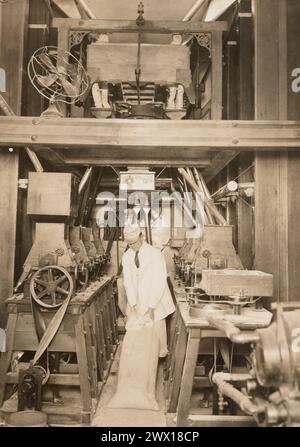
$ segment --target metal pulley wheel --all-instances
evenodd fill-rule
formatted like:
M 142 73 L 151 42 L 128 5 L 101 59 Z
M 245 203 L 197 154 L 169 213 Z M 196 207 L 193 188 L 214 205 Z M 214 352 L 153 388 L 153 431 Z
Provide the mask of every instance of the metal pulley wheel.
M 74 289 L 74 282 L 70 274 L 65 268 L 54 265 L 41 268 L 34 273 L 30 281 L 30 291 L 33 299 L 41 306 L 47 308 L 57 308 L 61 306 L 65 300 L 72 296 Z
M 89 278 L 89 271 L 87 267 L 82 264 L 77 264 L 75 268 L 75 278 L 77 291 L 84 291 L 86 288 L 88 284 Z
M 42 373 L 42 385 L 45 385 L 47 382 L 50 376 L 50 372 L 47 368 L 47 371 L 43 366 L 39 365 L 34 365 L 33 369 L 34 368 L 35 368 L 41 371 Z

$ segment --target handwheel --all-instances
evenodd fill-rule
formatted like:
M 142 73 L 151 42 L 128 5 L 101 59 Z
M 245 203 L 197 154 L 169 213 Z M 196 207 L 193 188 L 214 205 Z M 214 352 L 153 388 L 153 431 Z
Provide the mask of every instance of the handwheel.
M 30 291 L 33 298 L 40 306 L 47 308 L 57 308 L 61 306 L 65 300 L 71 297 L 73 293 L 74 287 L 73 279 L 65 268 L 57 266 L 48 266 L 41 268 L 33 274 L 30 283 Z

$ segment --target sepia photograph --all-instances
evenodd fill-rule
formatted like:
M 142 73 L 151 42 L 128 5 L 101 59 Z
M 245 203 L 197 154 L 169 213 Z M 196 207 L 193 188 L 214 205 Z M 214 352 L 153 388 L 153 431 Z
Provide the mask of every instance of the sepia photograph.
M 300 0 L 0 0 L 0 429 L 0 436 L 24 428 L 39 429 L 66 429 L 75 437 L 82 432 L 87 445 L 90 435 L 100 444 L 188 443 L 199 445 L 206 429 L 259 431 L 300 426 Z

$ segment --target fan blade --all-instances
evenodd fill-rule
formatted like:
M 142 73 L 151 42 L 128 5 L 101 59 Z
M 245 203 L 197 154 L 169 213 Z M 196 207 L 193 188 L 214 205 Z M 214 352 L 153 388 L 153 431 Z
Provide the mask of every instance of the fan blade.
M 60 76 L 64 76 L 67 77 L 68 75 L 68 73 L 65 67 L 63 66 L 57 66 L 57 72 Z
M 58 78 L 58 76 L 54 74 L 52 74 L 45 76 L 37 75 L 37 79 L 40 85 L 44 87 L 48 88 L 56 82 Z
M 52 62 L 48 55 L 44 53 L 43 53 L 39 55 L 39 59 L 53 72 L 56 72 L 57 70 L 55 66 Z
M 67 94 L 68 95 L 72 97 L 77 96 L 79 95 L 80 91 L 81 90 L 77 88 L 68 81 L 66 79 L 62 78 L 60 80 L 62 85 L 64 89 Z

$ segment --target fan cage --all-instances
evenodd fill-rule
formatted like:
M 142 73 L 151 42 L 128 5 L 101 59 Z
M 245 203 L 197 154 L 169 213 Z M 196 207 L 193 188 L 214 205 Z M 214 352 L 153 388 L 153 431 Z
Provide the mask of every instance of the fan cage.
M 28 64 L 28 75 L 31 82 L 35 89 L 45 98 L 51 102 L 62 102 L 68 104 L 73 104 L 79 100 L 87 91 L 89 87 L 89 81 L 87 73 L 81 62 L 73 55 L 67 51 L 55 46 L 45 46 L 36 50 L 33 55 L 32 55 Z M 61 82 L 61 77 L 66 77 L 71 84 L 74 79 L 75 78 L 80 81 L 80 93 L 75 95 L 67 94 Z M 57 80 L 50 86 L 42 86 L 38 76 L 49 76 L 50 74 L 57 75 Z M 51 73 L 50 68 L 45 66 L 45 65 L 40 58 L 45 54 L 51 61 L 55 70 Z M 70 74 L 72 70 L 74 73 Z

